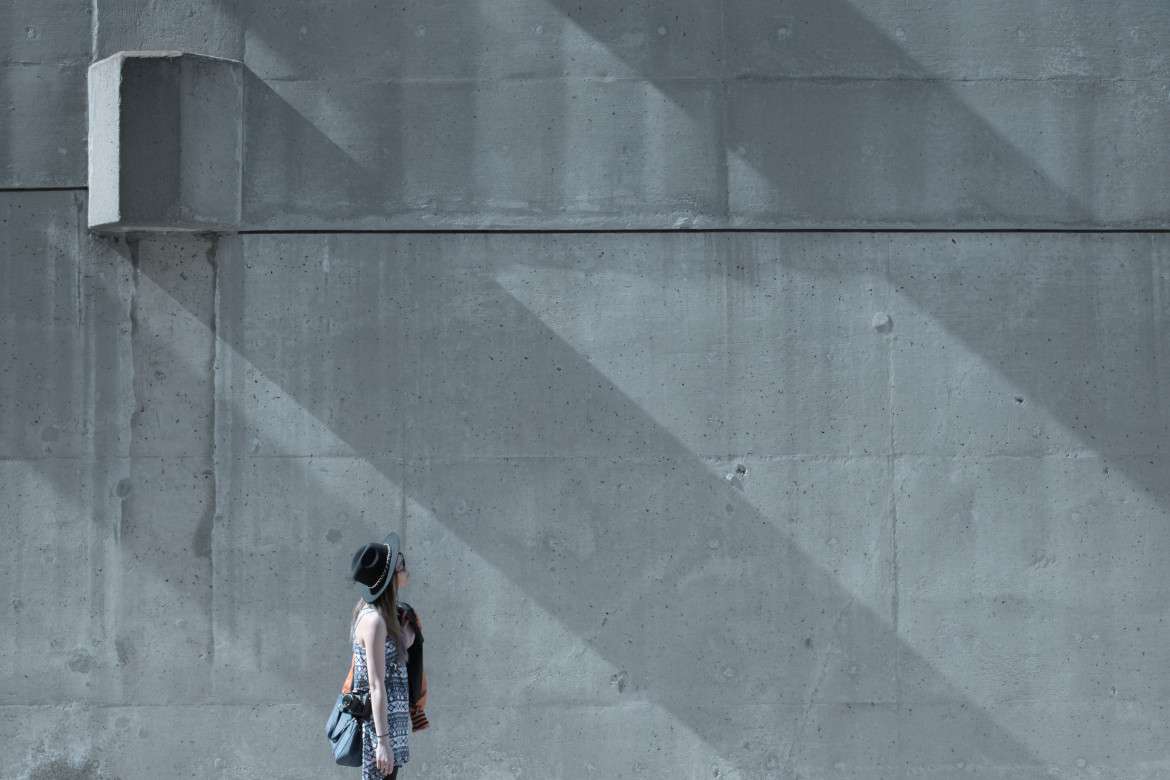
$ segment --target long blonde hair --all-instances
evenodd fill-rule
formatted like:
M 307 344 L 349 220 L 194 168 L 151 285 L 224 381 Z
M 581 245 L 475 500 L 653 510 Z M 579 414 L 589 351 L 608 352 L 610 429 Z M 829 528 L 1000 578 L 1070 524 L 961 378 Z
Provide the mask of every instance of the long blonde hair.
M 388 586 L 373 603 L 368 603 L 363 599 L 359 599 L 355 607 L 351 627 L 351 638 L 354 634 L 359 614 L 364 608 L 371 607 L 378 611 L 386 625 L 387 633 L 392 639 L 396 648 L 396 665 L 400 666 L 406 664 L 405 636 L 398 618 L 397 603 L 397 573 L 393 573 Z

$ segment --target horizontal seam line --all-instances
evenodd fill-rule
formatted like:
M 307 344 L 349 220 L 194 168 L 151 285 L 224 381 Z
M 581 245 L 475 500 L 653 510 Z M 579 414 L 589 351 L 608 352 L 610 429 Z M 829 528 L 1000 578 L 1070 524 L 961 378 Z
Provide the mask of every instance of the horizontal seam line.
M 968 84 L 1021 83 L 1050 84 L 1054 83 L 1091 84 L 1160 83 L 1166 77 L 1159 75 L 1104 77 L 1082 76 L 1019 77 L 984 78 L 980 77 L 900 76 L 877 77 L 869 76 L 752 74 L 748 73 L 728 76 L 613 76 L 578 74 L 539 75 L 535 74 L 505 74 L 495 78 L 417 78 L 381 79 L 305 78 L 294 76 L 257 76 L 264 83 L 331 83 L 340 82 L 365 85 L 450 85 L 454 86 L 483 85 L 512 82 L 639 83 L 659 84 L 676 83 L 814 83 L 825 84 L 874 83 L 937 84 Z
M 280 229 L 266 230 L 250 229 L 235 231 L 241 235 L 393 234 L 623 234 L 656 233 L 688 234 L 720 233 L 869 233 L 873 234 L 896 233 L 967 234 L 1010 233 L 1046 234 L 1155 234 L 1170 233 L 1170 228 L 1110 228 L 1106 227 L 1086 228 L 864 228 L 794 227 L 790 228 L 554 228 L 544 229 L 522 228 L 437 228 L 397 229 Z
M 0 187 L 0 193 L 42 192 L 67 191 L 87 191 L 89 187 L 81 186 L 62 186 L 58 187 Z

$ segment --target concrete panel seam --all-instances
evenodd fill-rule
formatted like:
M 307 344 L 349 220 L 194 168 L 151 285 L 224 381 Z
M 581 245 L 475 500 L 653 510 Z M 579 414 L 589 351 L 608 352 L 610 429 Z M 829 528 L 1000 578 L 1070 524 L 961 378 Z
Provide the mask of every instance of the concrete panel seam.
M 821 86 L 860 84 L 913 84 L 936 85 L 965 84 L 1050 84 L 1055 83 L 1093 85 L 1112 84 L 1161 84 L 1166 78 L 1157 76 L 1141 77 L 1049 76 L 1045 77 L 934 77 L 896 76 L 887 77 L 763 74 L 744 72 L 725 76 L 666 76 L 650 78 L 640 76 L 540 75 L 515 74 L 496 77 L 490 80 L 474 77 L 433 78 L 412 76 L 389 79 L 357 79 L 358 83 L 370 85 L 435 86 L 469 86 L 487 83 L 528 83 L 635 84 L 639 83 L 668 84 L 723 84 L 736 83 L 765 84 L 807 84 Z M 264 83 L 272 84 L 323 83 L 336 82 L 351 83 L 349 79 L 314 79 L 296 76 L 269 76 L 262 79 Z
M 78 187 L 61 186 L 57 187 L 0 187 L 0 193 L 24 193 L 47 192 L 88 192 L 88 187 Z
M 789 743 L 785 762 L 785 766 L 790 773 L 794 771 L 793 758 L 798 740 L 803 736 L 807 729 L 812 712 L 817 703 L 817 695 L 827 675 L 829 666 L 833 656 L 832 647 L 827 647 L 824 651 L 823 658 L 813 687 L 803 703 L 803 711 L 799 722 Z M 849 610 L 854 606 L 855 597 L 850 596 L 835 619 L 829 632 L 830 636 L 838 636 L 841 624 Z
M 1113 228 L 1096 226 L 1087 228 L 867 228 L 828 227 L 771 228 L 764 227 L 704 228 L 633 228 L 625 229 L 603 228 L 533 229 L 495 228 L 371 229 L 242 229 L 235 232 L 240 235 L 290 235 L 459 235 L 617 235 L 660 234 L 868 234 L 876 236 L 894 234 L 954 235 L 965 234 L 1085 235 L 1170 234 L 1170 228 Z

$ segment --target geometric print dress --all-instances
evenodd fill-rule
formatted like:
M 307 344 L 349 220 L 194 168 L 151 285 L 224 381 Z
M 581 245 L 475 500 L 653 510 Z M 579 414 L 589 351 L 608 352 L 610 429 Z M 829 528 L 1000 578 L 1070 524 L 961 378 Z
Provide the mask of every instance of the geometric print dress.
M 385 643 L 385 686 L 388 698 L 388 724 L 395 767 L 408 763 L 409 758 L 408 737 L 411 727 L 409 708 L 409 686 L 405 662 L 397 664 L 397 647 L 388 633 Z M 376 734 L 373 716 L 363 721 L 363 780 L 382 780 L 385 776 L 376 768 Z M 360 642 L 354 639 L 355 664 L 352 690 L 356 691 L 369 691 L 369 673 L 365 651 Z

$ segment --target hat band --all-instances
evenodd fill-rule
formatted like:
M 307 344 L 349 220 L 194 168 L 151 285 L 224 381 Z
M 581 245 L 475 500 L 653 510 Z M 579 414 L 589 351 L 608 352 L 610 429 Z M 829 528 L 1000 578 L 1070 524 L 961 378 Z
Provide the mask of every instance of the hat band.
M 390 569 L 390 561 L 391 549 L 389 545 L 384 545 L 387 550 L 387 557 L 383 572 L 374 585 L 370 586 L 370 591 L 372 592 L 377 590 L 385 579 Z

